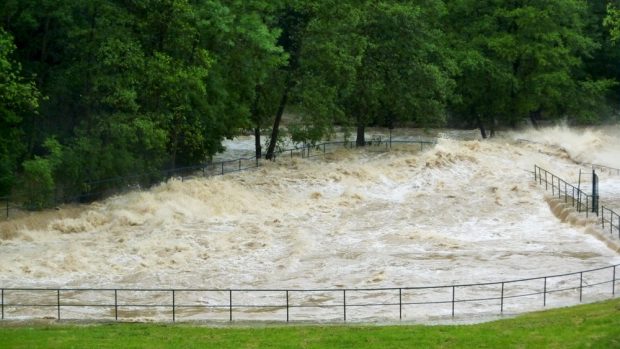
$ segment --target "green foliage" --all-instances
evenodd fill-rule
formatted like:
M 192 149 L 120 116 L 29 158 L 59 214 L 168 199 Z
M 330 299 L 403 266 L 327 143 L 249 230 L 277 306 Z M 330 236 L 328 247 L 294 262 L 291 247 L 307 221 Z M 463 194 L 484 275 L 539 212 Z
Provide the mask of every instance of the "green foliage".
M 12 36 L 6 32 L 0 27 L 0 140 L 0 185 L 0 195 L 5 195 L 9 193 L 15 180 L 14 175 L 18 164 L 27 150 L 23 139 L 24 133 L 21 128 L 26 115 L 35 113 L 38 106 L 39 95 L 34 83 L 26 81 L 21 77 L 21 65 L 13 61 L 11 56 L 15 49 Z
M 5 0 L 0 9 L 0 89 L 0 137 L 0 195 L 9 193 L 23 161 L 46 159 L 45 140 L 54 136 L 63 147 L 62 163 L 53 174 L 58 191 L 68 195 L 94 189 L 84 182 L 204 162 L 223 149 L 221 141 L 252 128 L 256 134 L 273 124 L 272 133 L 274 147 L 284 109 L 295 112 L 286 125 L 294 141 L 308 144 L 329 136 L 336 126 L 392 126 L 401 123 L 425 128 L 444 125 L 448 115 L 453 125 L 490 127 L 517 126 L 524 118 L 552 120 L 565 117 L 576 123 L 598 123 L 602 112 L 608 112 L 618 101 L 606 99 L 608 90 L 620 97 L 619 76 L 620 45 L 616 45 L 619 1 L 597 2 L 578 0 L 523 1 L 475 0 L 365 1 L 299 0 L 142 0 L 122 1 L 100 0 Z M 44 168 L 39 160 L 36 167 L 28 162 L 30 172 Z
M 613 3 L 607 3 L 607 14 L 604 19 L 604 24 L 609 30 L 611 37 L 612 41 L 616 41 L 620 40 L 620 10 L 615 7 Z
M 23 175 L 21 179 L 23 182 L 22 187 L 25 207 L 32 209 L 39 209 L 50 206 L 55 203 L 54 198 L 55 191 L 54 172 L 61 162 L 62 152 L 62 148 L 56 139 L 52 138 L 46 140 L 44 146 L 49 153 L 46 157 L 35 156 L 34 159 L 26 160 L 23 164 Z
M 365 46 L 353 85 L 352 93 L 342 100 L 347 115 L 355 120 L 358 127 L 385 119 L 390 126 L 396 121 L 413 121 L 419 128 L 443 125 L 445 105 L 455 86 L 451 78 L 453 65 L 444 46 L 444 33 L 439 28 L 445 10 L 441 1 L 426 1 L 418 4 L 394 2 L 369 3 L 366 12 L 367 16 L 359 28 L 359 32 L 365 39 Z
M 118 182 L 110 182 L 96 183 L 106 179 L 116 177 L 120 174 L 133 174 L 152 173 L 160 169 L 166 159 L 167 136 L 165 131 L 158 127 L 156 123 L 147 117 L 135 118 L 122 114 L 118 114 L 101 121 L 91 133 L 79 135 L 66 149 L 62 158 L 62 166 L 57 172 L 63 195 L 71 197 L 86 192 L 98 193 L 114 187 Z M 92 182 L 96 184 L 84 185 Z
M 493 0 L 478 1 L 468 0 L 450 0 L 449 4 L 451 41 L 461 69 L 457 79 L 460 99 L 453 104 L 454 110 L 472 123 L 496 125 L 516 125 L 525 118 L 531 117 L 533 121 L 541 115 L 549 119 L 562 117 L 568 114 L 584 120 L 596 120 L 590 108 L 596 101 L 600 101 L 610 86 L 609 82 L 589 79 L 585 73 L 583 61 L 593 53 L 598 46 L 585 32 L 586 3 L 578 0 L 558 0 L 539 2 L 504 2 Z M 573 97 L 572 101 L 567 101 L 567 95 Z

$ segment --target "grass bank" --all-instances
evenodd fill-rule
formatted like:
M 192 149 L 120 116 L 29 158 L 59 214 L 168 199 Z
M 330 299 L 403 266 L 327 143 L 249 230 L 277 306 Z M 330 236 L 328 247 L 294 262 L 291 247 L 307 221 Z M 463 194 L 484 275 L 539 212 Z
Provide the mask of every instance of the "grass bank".
M 117 323 L 111 324 L 80 325 L 68 324 L 0 323 L 0 348 L 357 348 L 557 348 L 620 348 L 620 298 L 611 301 L 528 314 L 516 318 L 474 325 L 444 326 L 365 326 L 353 325 L 307 326 L 297 325 L 265 327 L 238 327 L 234 326 L 212 327 L 183 324 L 178 325 Z

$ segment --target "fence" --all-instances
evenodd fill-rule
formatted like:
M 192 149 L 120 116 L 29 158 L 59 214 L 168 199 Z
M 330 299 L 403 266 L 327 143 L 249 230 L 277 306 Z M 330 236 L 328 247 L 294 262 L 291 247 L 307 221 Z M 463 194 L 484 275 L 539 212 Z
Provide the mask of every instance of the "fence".
M 534 167 L 534 175 L 535 181 L 545 185 L 546 190 L 552 189 L 552 196 L 556 197 L 560 199 L 564 198 L 565 203 L 570 203 L 579 212 L 585 211 L 587 218 L 593 206 L 592 203 L 592 195 L 589 195 L 579 188 L 576 187 L 550 172 L 536 165 Z
M 601 171 L 606 172 L 617 175 L 620 175 L 620 169 L 615 168 L 597 164 L 586 164 L 589 165 L 592 169 L 596 169 Z
M 383 319 L 393 321 L 436 318 L 454 318 L 458 316 L 472 316 L 499 315 L 540 309 L 550 305 L 565 305 L 581 303 L 586 299 L 592 301 L 615 297 L 617 282 L 617 265 L 577 272 L 497 282 L 420 287 L 371 288 L 345 289 L 155 289 L 1 288 L 1 320 L 43 318 L 61 320 L 84 320 L 123 321 L 147 320 L 162 321 L 254 321 L 258 320 L 283 322 L 306 321 L 356 321 L 372 319 Z
M 586 211 L 586 217 L 588 217 L 590 212 L 595 213 L 600 219 L 600 223 L 604 232 L 608 230 L 612 237 L 616 232 L 620 240 L 620 216 L 614 211 L 604 206 L 598 207 L 593 201 L 593 196 L 587 194 L 580 189 L 575 187 L 564 180 L 539 166 L 535 165 L 534 170 L 534 179 L 541 184 L 545 183 L 545 190 L 551 189 L 553 196 L 561 200 L 563 198 L 566 203 L 570 203 L 579 212 Z
M 171 178 L 178 178 L 182 180 L 200 176 L 207 177 L 227 174 L 256 168 L 261 166 L 263 159 L 254 157 L 245 157 L 232 160 L 226 160 L 173 169 L 127 176 L 110 178 L 82 183 L 80 187 L 87 188 L 78 195 L 55 195 L 49 206 L 55 206 L 62 203 L 75 202 L 88 202 L 125 191 L 149 187 Z M 277 151 L 273 159 L 293 157 L 309 158 L 321 155 L 338 148 L 356 148 L 355 142 L 341 141 L 337 142 L 327 142 Z M 434 145 L 435 141 L 415 140 L 407 140 L 403 141 L 374 139 L 366 142 L 366 146 L 371 146 L 377 149 L 389 149 L 399 144 L 419 145 L 420 149 Z M 0 197 L 4 217 L 9 218 L 12 211 L 29 210 L 30 208 L 15 204 L 16 200 L 9 197 Z
M 609 232 L 612 236 L 614 233 L 614 231 L 618 233 L 618 237 L 620 240 L 620 217 L 617 213 L 610 209 L 604 206 L 601 206 L 601 223 L 603 231 L 609 230 Z

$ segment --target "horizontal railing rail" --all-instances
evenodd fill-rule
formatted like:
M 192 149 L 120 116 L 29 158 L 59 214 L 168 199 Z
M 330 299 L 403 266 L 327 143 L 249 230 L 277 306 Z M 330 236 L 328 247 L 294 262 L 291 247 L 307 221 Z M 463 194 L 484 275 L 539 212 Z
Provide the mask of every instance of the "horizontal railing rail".
M 252 157 L 242 157 L 234 159 L 200 164 L 197 165 L 124 176 L 88 181 L 81 184 L 81 188 L 100 188 L 93 190 L 86 190 L 79 194 L 73 195 L 56 195 L 50 204 L 54 206 L 64 203 L 90 201 L 131 190 L 147 188 L 172 178 L 178 178 L 182 180 L 199 176 L 206 177 L 221 175 L 253 169 L 261 166 L 262 158 Z M 351 148 L 357 147 L 355 141 L 333 141 L 316 144 L 309 144 L 299 147 L 278 150 L 273 159 L 293 157 L 309 158 L 318 156 L 338 147 Z M 365 142 L 365 146 L 380 146 L 388 149 L 397 144 L 410 144 L 419 145 L 422 151 L 425 147 L 434 145 L 435 141 L 421 140 L 373 140 Z M 9 218 L 12 211 L 21 210 L 28 210 L 29 208 L 22 205 L 16 205 L 17 200 L 10 197 L 1 197 L 0 201 L 3 205 L 1 209 L 4 217 Z
M 429 318 L 440 315 L 453 318 L 460 312 L 464 315 L 477 314 L 503 314 L 508 307 L 548 306 L 550 297 L 561 293 L 565 294 L 561 304 L 565 305 L 567 297 L 570 303 L 583 302 L 586 295 L 591 301 L 615 297 L 618 282 L 617 275 L 619 264 L 574 272 L 493 282 L 430 286 L 373 288 L 261 289 L 245 289 L 189 288 L 185 289 L 163 288 L 24 288 L 9 287 L 0 288 L 1 297 L 0 303 L 2 320 L 48 318 L 59 320 L 135 321 L 147 318 L 162 321 L 216 321 L 255 320 L 254 315 L 261 314 L 260 320 L 289 322 L 294 321 L 349 321 L 358 319 L 379 318 L 397 321 L 413 316 Z M 412 310 L 411 306 L 431 306 L 428 313 L 421 313 L 419 309 Z M 379 309 L 379 313 L 360 314 L 358 312 L 368 308 Z M 302 313 L 312 309 L 328 310 L 332 313 Z M 515 299 L 526 299 L 524 303 L 514 304 Z M 460 308 L 471 304 L 474 309 Z M 311 296 L 320 294 L 319 301 Z M 440 310 L 436 305 L 448 305 Z M 600 288 L 606 285 L 609 289 Z M 583 292 L 597 288 L 591 292 Z

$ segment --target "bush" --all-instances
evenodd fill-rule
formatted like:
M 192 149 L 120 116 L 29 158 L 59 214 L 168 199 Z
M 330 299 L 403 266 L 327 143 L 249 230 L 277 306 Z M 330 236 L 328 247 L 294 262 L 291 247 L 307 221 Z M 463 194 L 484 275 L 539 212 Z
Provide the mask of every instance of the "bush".
M 44 142 L 45 148 L 49 151 L 49 155 L 42 157 L 36 156 L 32 159 L 23 162 L 23 168 L 22 187 L 25 206 L 30 209 L 41 209 L 55 204 L 54 196 L 55 190 L 54 173 L 55 169 L 60 163 L 61 146 L 53 137 Z

